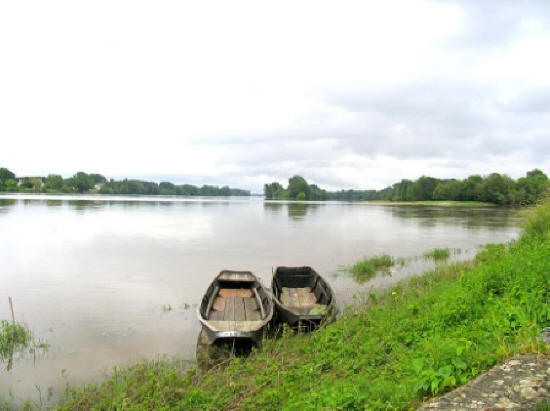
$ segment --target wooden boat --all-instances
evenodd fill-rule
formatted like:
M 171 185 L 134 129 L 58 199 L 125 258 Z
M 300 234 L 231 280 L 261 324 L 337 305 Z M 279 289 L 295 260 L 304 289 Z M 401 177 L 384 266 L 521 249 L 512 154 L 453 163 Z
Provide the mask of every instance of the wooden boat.
M 257 344 L 261 339 L 265 328 L 272 318 L 274 310 L 273 303 L 270 296 L 255 275 L 248 271 L 236 271 L 224 270 L 216 277 L 208 288 L 198 309 L 198 318 L 201 323 L 209 344 L 220 341 L 226 341 L 248 340 Z
M 289 323 L 290 327 L 303 326 L 313 330 L 322 322 L 329 322 L 333 320 L 336 312 L 335 303 L 332 290 L 326 281 L 314 270 L 310 267 L 277 267 L 272 279 L 272 291 L 278 321 Z

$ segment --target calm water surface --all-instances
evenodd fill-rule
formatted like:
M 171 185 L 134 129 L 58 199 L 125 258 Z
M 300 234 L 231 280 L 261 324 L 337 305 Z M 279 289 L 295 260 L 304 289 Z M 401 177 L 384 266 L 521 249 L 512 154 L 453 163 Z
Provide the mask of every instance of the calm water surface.
M 507 241 L 517 236 L 519 218 L 514 210 L 491 208 L 449 208 L 352 204 L 332 202 L 307 204 L 264 201 L 260 198 L 218 199 L 198 199 L 147 197 L 46 196 L 20 195 L 0 198 L 0 318 L 9 319 L 8 296 L 13 296 L 16 317 L 52 346 L 46 353 L 38 356 L 25 355 L 17 358 L 11 372 L 0 362 L 0 397 L 7 399 L 38 398 L 38 386 L 44 398 L 49 388 L 56 396 L 68 383 L 75 385 L 101 378 L 112 366 L 165 354 L 178 355 L 193 361 L 199 326 L 195 311 L 204 291 L 214 276 L 222 269 L 252 269 L 268 286 L 273 266 L 281 265 L 311 265 L 331 282 L 341 305 L 351 302 L 353 294 L 391 284 L 425 268 L 427 263 L 421 259 L 411 260 L 404 268 L 396 268 L 391 276 L 381 276 L 359 285 L 339 269 L 364 256 L 387 253 L 397 257 L 415 257 L 437 246 L 459 249 L 452 258 L 471 258 L 482 243 Z

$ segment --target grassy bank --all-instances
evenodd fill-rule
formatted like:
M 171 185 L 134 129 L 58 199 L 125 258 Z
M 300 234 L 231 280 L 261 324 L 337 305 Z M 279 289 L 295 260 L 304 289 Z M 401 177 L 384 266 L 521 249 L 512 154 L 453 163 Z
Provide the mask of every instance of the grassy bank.
M 92 385 L 73 391 L 61 406 L 62 409 L 165 408 L 179 407 L 198 408 L 274 408 L 307 409 L 316 407 L 333 408 L 356 408 L 415 407 L 428 398 L 467 382 L 497 363 L 519 352 L 548 353 L 548 347 L 539 338 L 541 328 L 550 325 L 550 205 L 540 206 L 528 217 L 523 236 L 512 244 L 487 246 L 472 262 L 445 265 L 381 294 L 372 294 L 358 307 L 349 309 L 338 321 L 314 333 L 265 341 L 263 347 L 247 358 L 238 358 L 224 368 L 201 373 L 194 369 L 183 372 L 183 365 L 177 362 L 161 361 L 141 363 L 119 371 L 99 385 Z
M 470 207 L 474 208 L 479 207 L 498 207 L 498 205 L 491 203 L 476 201 L 399 201 L 377 200 L 372 200 L 370 201 L 365 201 L 364 204 L 381 205 L 385 205 L 408 206 L 412 205 L 415 206 L 426 206 L 449 207 Z

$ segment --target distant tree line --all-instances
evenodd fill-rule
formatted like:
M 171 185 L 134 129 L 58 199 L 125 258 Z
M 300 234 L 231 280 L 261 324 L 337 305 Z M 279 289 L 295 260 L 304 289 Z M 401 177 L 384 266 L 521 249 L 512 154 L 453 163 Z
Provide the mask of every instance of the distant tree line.
M 432 200 L 455 201 L 478 201 L 504 205 L 533 204 L 543 197 L 550 189 L 550 182 L 546 174 L 537 168 L 528 172 L 526 176 L 515 180 L 506 175 L 494 173 L 487 176 L 473 175 L 465 179 L 440 179 L 427 176 L 423 176 L 413 181 L 405 179 L 381 190 L 344 190 L 333 192 L 329 192 L 307 182 L 302 176 L 295 176 L 290 179 L 286 189 L 280 184 L 276 182 L 264 185 L 264 194 L 267 199 L 316 200 L 343 200 L 350 201 L 373 200 L 400 201 L 428 201 Z
M 169 195 L 208 196 L 250 196 L 250 191 L 232 188 L 225 186 L 221 187 L 210 185 L 197 186 L 188 184 L 178 185 L 168 182 L 160 183 L 131 179 L 116 180 L 112 179 L 108 180 L 100 174 L 89 174 L 82 172 L 78 172 L 71 177 L 65 178 L 57 174 L 50 174 L 46 177 L 27 177 L 17 178 L 14 173 L 6 168 L 0 168 L 0 191 L 32 193 L 89 193 L 112 194 Z
M 326 200 L 330 199 L 330 193 L 314 184 L 309 185 L 303 177 L 296 175 L 289 179 L 287 188 L 285 189 L 280 183 L 276 182 L 264 185 L 264 194 L 267 199 L 280 199 L 303 200 Z

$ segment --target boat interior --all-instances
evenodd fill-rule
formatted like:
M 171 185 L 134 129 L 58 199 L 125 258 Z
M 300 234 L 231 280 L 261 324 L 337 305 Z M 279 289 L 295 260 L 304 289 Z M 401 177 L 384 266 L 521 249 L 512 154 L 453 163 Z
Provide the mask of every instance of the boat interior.
M 281 304 L 298 314 L 305 315 L 321 315 L 325 313 L 331 301 L 330 293 L 324 280 L 309 267 L 278 267 L 273 279 L 273 292 L 276 298 L 278 298 Z
M 216 284 L 210 297 L 210 303 L 205 312 L 205 318 L 210 321 L 261 321 L 266 315 L 263 302 L 255 282 L 243 281 L 224 281 L 220 280 Z

